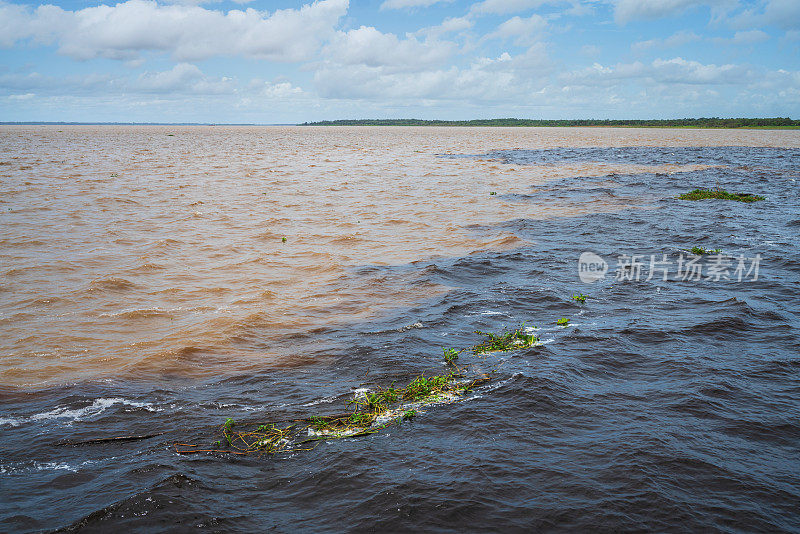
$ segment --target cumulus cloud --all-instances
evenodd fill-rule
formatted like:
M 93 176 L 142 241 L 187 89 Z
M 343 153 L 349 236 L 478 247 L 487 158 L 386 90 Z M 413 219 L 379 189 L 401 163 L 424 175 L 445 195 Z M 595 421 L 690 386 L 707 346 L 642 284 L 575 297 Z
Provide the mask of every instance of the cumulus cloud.
M 186 5 L 162 5 L 146 0 L 129 0 L 112 6 L 103 5 L 70 11 L 51 5 L 43 5 L 33 10 L 14 4 L 0 4 L 0 45 L 10 48 L 17 40 L 28 39 L 44 44 L 56 44 L 60 54 L 83 60 L 99 57 L 128 60 L 137 58 L 141 51 L 151 50 L 169 52 L 177 61 L 192 61 L 218 56 L 241 56 L 280 61 L 296 62 L 311 59 L 324 40 L 333 34 L 338 20 L 347 12 L 348 0 L 320 0 L 297 9 L 284 9 L 271 13 L 249 9 L 224 12 Z
M 117 77 L 106 74 L 77 75 L 58 78 L 37 73 L 19 74 L 7 74 L 0 77 L 0 90 L 21 91 L 34 91 L 38 94 L 52 95 L 69 94 L 78 95 L 107 94 L 160 94 L 183 95 L 213 95 L 234 93 L 236 89 L 235 80 L 227 77 L 217 77 L 205 75 L 195 64 L 180 63 L 165 71 L 146 71 L 137 76 L 129 76 Z
M 561 76 L 562 80 L 569 85 L 589 85 L 616 84 L 625 79 L 628 84 L 633 79 L 639 79 L 640 83 L 685 84 L 698 84 L 711 85 L 728 84 L 733 85 L 749 83 L 755 75 L 745 66 L 728 64 L 722 65 L 706 64 L 677 57 L 670 59 L 657 59 L 648 65 L 642 62 L 620 63 L 613 66 L 606 66 L 596 63 L 591 67 L 566 73 Z
M 435 101 L 497 102 L 517 98 L 522 98 L 541 89 L 549 64 L 543 45 L 537 44 L 521 54 L 514 56 L 504 53 L 495 58 L 482 57 L 474 59 L 468 66 L 461 68 L 453 66 L 447 68 L 429 69 L 418 72 L 395 71 L 382 66 L 369 66 L 364 64 L 340 65 L 328 64 L 317 70 L 314 78 L 315 86 L 321 97 L 340 99 L 363 99 L 381 101 L 388 99 L 400 102 L 423 100 Z
M 344 32 L 338 32 L 325 47 L 323 52 L 330 62 L 346 65 L 364 65 L 368 67 L 384 66 L 402 70 L 418 71 L 441 63 L 451 56 L 456 48 L 455 44 L 447 41 L 429 40 L 419 41 L 413 35 L 402 39 L 391 33 L 383 33 L 372 27 L 361 26 L 360 28 Z
M 516 16 L 507 20 L 498 26 L 496 30 L 486 35 L 485 39 L 504 39 L 515 38 L 515 42 L 519 45 L 530 44 L 541 39 L 542 35 L 547 27 L 547 21 L 542 17 L 535 14 L 529 17 L 523 18 Z
M 185 63 L 179 63 L 169 70 L 157 72 L 146 72 L 139 76 L 137 80 L 130 85 L 130 89 L 137 92 L 166 93 L 224 94 L 234 92 L 235 87 L 231 79 L 226 77 L 218 78 L 207 77 L 196 65 Z

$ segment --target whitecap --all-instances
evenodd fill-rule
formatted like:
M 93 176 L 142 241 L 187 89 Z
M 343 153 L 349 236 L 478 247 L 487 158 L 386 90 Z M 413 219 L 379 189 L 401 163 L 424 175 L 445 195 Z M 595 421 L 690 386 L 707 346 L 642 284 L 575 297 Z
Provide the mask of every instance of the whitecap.
M 143 408 L 149 411 L 158 411 L 150 404 L 131 401 L 121 398 L 99 398 L 94 400 L 91 405 L 80 408 L 72 409 L 62 406 L 49 411 L 25 417 L 4 417 L 0 418 L 0 425 L 7 425 L 15 427 L 25 423 L 44 421 L 59 419 L 67 419 L 70 423 L 99 415 L 114 405 L 121 404 L 134 407 Z

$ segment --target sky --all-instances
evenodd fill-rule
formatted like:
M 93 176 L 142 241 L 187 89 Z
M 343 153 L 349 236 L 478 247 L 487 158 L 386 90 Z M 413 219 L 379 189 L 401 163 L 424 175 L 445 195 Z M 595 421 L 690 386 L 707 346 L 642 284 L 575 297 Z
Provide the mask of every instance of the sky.
M 0 121 L 291 123 L 329 119 L 384 118 L 462 119 L 511 117 L 552 119 L 577 118 L 789 117 L 800 120 L 800 0 L 374 0 L 323 0 L 299 2 L 280 0 L 129 0 L 118 3 L 99 3 L 89 0 L 56 0 L 52 3 L 0 2 Z

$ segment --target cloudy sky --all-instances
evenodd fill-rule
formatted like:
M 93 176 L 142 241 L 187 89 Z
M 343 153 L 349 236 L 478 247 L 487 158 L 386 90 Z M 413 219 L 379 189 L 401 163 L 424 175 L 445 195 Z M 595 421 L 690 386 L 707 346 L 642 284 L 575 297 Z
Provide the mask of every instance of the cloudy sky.
M 96 3 L 91 0 L 57 0 L 53 3 L 17 3 L 0 0 L 0 121 L 114 121 L 290 123 L 337 118 L 658 118 L 702 116 L 787 116 L 800 119 L 800 0 L 480 0 L 321 0 L 306 3 L 283 0 L 130 0 L 119 3 Z

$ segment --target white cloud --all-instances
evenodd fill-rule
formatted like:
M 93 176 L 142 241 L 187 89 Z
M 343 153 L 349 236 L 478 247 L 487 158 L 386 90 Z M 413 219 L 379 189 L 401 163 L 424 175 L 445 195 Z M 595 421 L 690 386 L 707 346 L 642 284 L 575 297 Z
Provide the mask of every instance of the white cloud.
M 470 10 L 471 13 L 480 14 L 508 14 L 537 8 L 548 3 L 558 3 L 557 1 L 551 0 L 484 0 L 473 5 Z
M 765 32 L 760 30 L 751 30 L 747 31 L 742 31 L 736 32 L 732 38 L 715 38 L 711 40 L 717 44 L 726 45 L 745 45 L 763 42 L 769 39 L 769 35 Z
M 278 83 L 266 83 L 262 90 L 263 95 L 273 99 L 283 99 L 303 94 L 304 93 L 302 89 L 293 85 L 289 82 L 280 82 Z
M 596 63 L 591 67 L 566 73 L 561 76 L 562 80 L 569 85 L 615 85 L 624 80 L 629 84 L 638 79 L 640 83 L 650 84 L 655 82 L 665 84 L 745 85 L 754 79 L 754 74 L 747 66 L 727 64 L 723 65 L 706 64 L 677 57 L 668 60 L 658 59 L 649 64 L 638 62 L 617 64 L 613 66 L 606 66 Z
M 162 5 L 146 0 L 130 0 L 113 6 L 102 5 L 69 12 L 53 5 L 44 5 L 32 10 L 13 4 L 0 5 L 0 36 L 0 45 L 8 47 L 22 39 L 30 39 L 43 44 L 56 43 L 60 53 L 78 59 L 101 57 L 126 60 L 135 59 L 141 51 L 150 50 L 169 52 L 177 61 L 191 61 L 218 56 L 242 56 L 279 61 L 295 62 L 310 59 L 324 40 L 333 34 L 335 26 L 348 9 L 348 0 L 321 0 L 297 9 L 284 9 L 270 13 L 249 9 L 224 12 L 186 5 Z
M 549 71 L 549 64 L 543 45 L 537 44 L 522 54 L 515 56 L 505 53 L 496 58 L 478 57 L 466 68 L 451 67 L 440 69 L 429 69 L 419 72 L 412 72 L 392 70 L 382 66 L 369 66 L 364 64 L 342 65 L 328 64 L 317 70 L 314 77 L 315 85 L 321 97 L 340 99 L 360 99 L 397 102 L 438 101 L 498 102 L 515 98 L 523 98 L 541 89 L 544 80 Z
M 729 64 L 719 66 L 712 64 L 706 64 L 677 57 L 669 60 L 655 59 L 652 64 L 652 76 L 662 82 L 690 84 L 742 84 L 751 79 L 747 74 L 747 67 Z
M 206 94 L 223 94 L 235 92 L 235 88 L 231 79 L 226 77 L 220 78 L 207 77 L 196 65 L 185 63 L 179 63 L 168 71 L 154 72 L 146 72 L 139 76 L 137 80 L 129 85 L 130 90 L 137 92 L 149 92 L 163 94 L 185 93 Z
M 796 0 L 767 0 L 761 2 L 759 6 L 746 9 L 728 21 L 734 26 L 741 28 L 750 28 L 768 26 L 774 26 L 786 30 L 796 30 L 800 29 L 800 3 Z
M 486 35 L 484 39 L 505 39 L 514 38 L 517 45 L 531 44 L 540 40 L 547 26 L 546 20 L 540 16 L 535 14 L 525 18 L 515 16 L 499 25 L 496 30 Z
M 387 66 L 395 69 L 419 71 L 444 62 L 456 49 L 455 44 L 447 41 L 430 40 L 420 41 L 411 35 L 402 40 L 392 33 L 383 33 L 372 27 L 361 26 L 360 28 L 344 32 L 338 32 L 328 45 L 324 48 L 323 52 L 329 62 L 346 65 L 364 65 L 368 67 Z
M 645 41 L 641 41 L 633 44 L 631 48 L 636 51 L 643 51 L 652 48 L 672 48 L 695 42 L 700 41 L 701 37 L 693 32 L 689 31 L 680 31 L 664 39 L 653 39 Z
M 767 23 L 786 29 L 800 29 L 800 3 L 796 0 L 769 0 L 764 9 L 764 18 Z
M 449 3 L 454 0 L 385 0 L 380 7 L 382 9 L 400 9 L 420 7 L 427 7 L 439 3 Z
M 450 33 L 461 32 L 469 29 L 474 26 L 474 21 L 468 17 L 451 17 L 445 19 L 441 24 L 434 26 L 423 28 L 416 32 L 417 35 L 423 35 L 434 38 Z
M 633 20 L 650 19 L 655 19 L 677 15 L 692 7 L 711 5 L 726 3 L 726 0 L 616 0 L 614 15 L 617 23 L 624 24 Z

